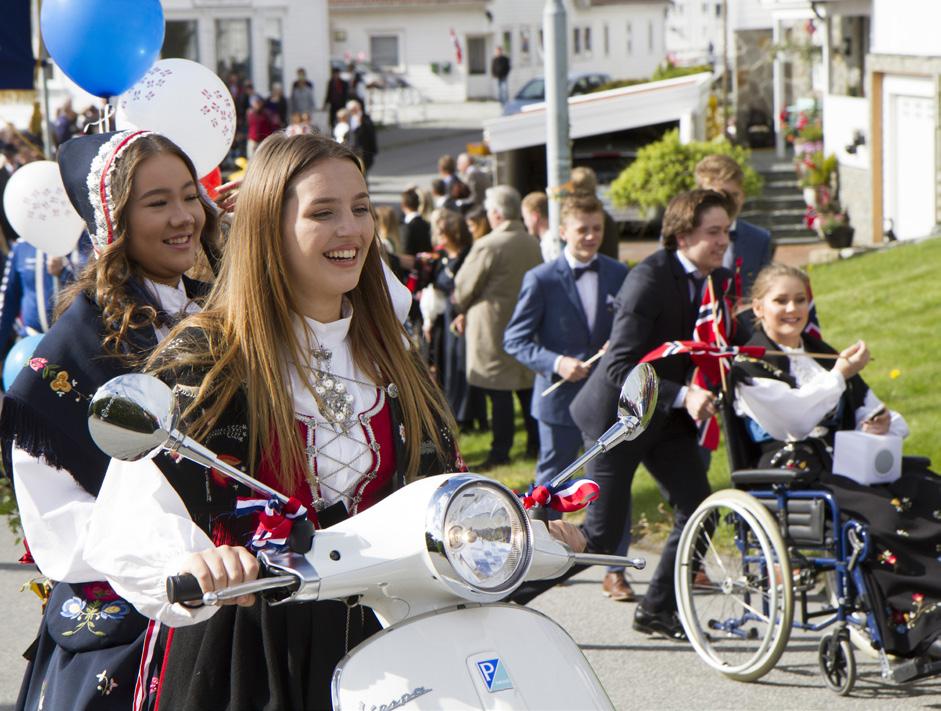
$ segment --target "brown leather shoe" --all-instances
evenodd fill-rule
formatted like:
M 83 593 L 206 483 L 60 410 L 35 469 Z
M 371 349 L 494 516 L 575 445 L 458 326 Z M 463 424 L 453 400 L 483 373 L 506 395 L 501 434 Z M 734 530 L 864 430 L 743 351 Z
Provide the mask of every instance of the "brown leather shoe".
M 608 572 L 604 578 L 602 586 L 603 594 L 615 601 L 632 602 L 636 601 L 637 597 L 630 585 L 625 579 L 621 572 Z

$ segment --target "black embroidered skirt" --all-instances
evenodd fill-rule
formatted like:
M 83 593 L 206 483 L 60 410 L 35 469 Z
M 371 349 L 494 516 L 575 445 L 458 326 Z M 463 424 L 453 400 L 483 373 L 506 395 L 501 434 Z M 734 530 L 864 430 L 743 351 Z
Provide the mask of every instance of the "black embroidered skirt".
M 258 601 L 251 608 L 224 606 L 206 623 L 173 629 L 160 691 L 158 709 L 186 709 L 190 711 L 302 711 L 331 708 L 330 685 L 334 669 L 347 651 L 381 628 L 371 609 L 332 601 L 274 606 Z

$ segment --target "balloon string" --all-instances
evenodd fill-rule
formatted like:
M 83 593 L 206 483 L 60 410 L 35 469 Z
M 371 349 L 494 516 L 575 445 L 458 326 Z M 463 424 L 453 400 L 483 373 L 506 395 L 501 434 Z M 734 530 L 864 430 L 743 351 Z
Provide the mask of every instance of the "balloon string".
M 85 125 L 83 132 L 89 134 L 94 127 L 96 133 L 103 133 L 110 130 L 110 119 L 114 114 L 114 110 L 109 101 L 103 108 L 99 108 L 99 120 Z

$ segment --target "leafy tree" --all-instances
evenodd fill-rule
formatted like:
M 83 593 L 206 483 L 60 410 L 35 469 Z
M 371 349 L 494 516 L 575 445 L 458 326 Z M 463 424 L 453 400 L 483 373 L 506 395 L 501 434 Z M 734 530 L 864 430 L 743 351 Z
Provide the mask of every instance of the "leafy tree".
M 761 193 L 762 179 L 749 162 L 750 151 L 746 148 L 733 145 L 726 140 L 702 141 L 681 144 L 678 129 L 666 132 L 661 140 L 647 145 L 638 151 L 636 160 L 619 175 L 611 185 L 610 196 L 614 204 L 621 207 L 632 206 L 643 208 L 664 208 L 673 197 L 679 193 L 695 188 L 694 170 L 699 161 L 709 155 L 718 154 L 729 155 L 741 165 L 744 173 L 744 189 L 747 195 L 752 196 Z

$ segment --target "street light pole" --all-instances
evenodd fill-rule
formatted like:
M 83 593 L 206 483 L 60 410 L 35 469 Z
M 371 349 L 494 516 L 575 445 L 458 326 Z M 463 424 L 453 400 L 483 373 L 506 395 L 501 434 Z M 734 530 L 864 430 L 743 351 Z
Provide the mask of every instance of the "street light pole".
M 546 114 L 546 146 L 549 222 L 551 235 L 559 235 L 560 217 L 559 191 L 561 185 L 567 181 L 571 172 L 571 155 L 569 143 L 568 84 L 567 22 L 565 9 L 562 0 L 546 0 L 543 16 L 544 30 L 544 63 Z

